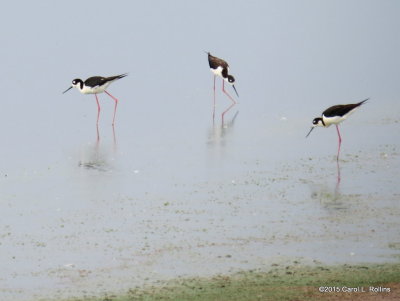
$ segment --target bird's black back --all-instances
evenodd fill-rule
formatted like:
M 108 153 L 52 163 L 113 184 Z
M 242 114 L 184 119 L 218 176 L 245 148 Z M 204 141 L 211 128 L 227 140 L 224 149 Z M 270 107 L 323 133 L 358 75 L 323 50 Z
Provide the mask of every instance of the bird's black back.
M 222 59 L 219 58 L 211 55 L 212 54 L 208 53 L 208 57 L 209 65 L 211 69 L 217 69 L 220 65 L 223 69 L 227 69 L 229 66 L 227 62 Z
M 326 117 L 330 117 L 339 116 L 341 117 L 345 115 L 354 109 L 358 107 L 368 100 L 369 99 L 366 99 L 358 103 L 352 104 L 340 105 L 336 105 L 329 108 L 324 111 L 323 114 Z
M 93 87 L 97 86 L 101 86 L 110 81 L 111 81 L 125 77 L 128 74 L 122 74 L 117 76 L 105 77 L 97 76 L 91 77 L 85 80 L 84 85 L 85 83 L 85 86 Z

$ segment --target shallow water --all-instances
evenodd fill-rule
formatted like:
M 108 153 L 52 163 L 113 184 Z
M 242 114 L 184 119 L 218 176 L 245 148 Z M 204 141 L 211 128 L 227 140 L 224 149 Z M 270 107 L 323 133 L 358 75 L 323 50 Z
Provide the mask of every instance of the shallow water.
M 112 7 L 124 24 L 117 33 L 107 27 L 108 39 L 104 41 L 84 27 L 110 16 L 104 8 L 99 9 L 95 18 L 77 10 L 73 5 L 56 9 L 64 12 L 58 21 L 51 13 L 44 18 L 59 25 L 59 34 L 39 22 L 29 31 L 45 39 L 28 53 L 12 50 L 24 47 L 19 40 L 4 48 L 2 81 L 10 87 L 3 95 L 1 166 L 0 175 L 2 218 L 0 222 L 0 254 L 4 261 L 0 273 L 1 300 L 27 300 L 42 297 L 75 296 L 121 290 L 158 280 L 184 276 L 200 276 L 263 267 L 292 258 L 300 258 L 303 262 L 346 263 L 397 261 L 399 254 L 399 149 L 398 86 L 392 79 L 398 70 L 392 56 L 400 47 L 392 41 L 393 23 L 398 21 L 391 8 L 368 2 L 352 24 L 354 6 L 342 13 L 338 3 L 332 17 L 327 7 L 305 5 L 296 11 L 275 2 L 255 2 L 250 5 L 236 4 L 227 8 L 235 30 L 227 31 L 219 22 L 211 24 L 206 7 L 186 4 L 178 10 L 159 6 L 153 11 L 150 6 L 136 7 L 131 16 L 127 7 Z M 212 120 L 212 78 L 203 49 L 228 59 L 237 78 L 239 103 L 228 112 L 222 125 L 220 113 L 231 104 L 218 87 L 216 120 Z M 129 76 L 112 85 L 108 90 L 120 99 L 115 128 L 111 126 L 113 102 L 106 94 L 99 95 L 102 108 L 99 126 L 95 127 L 96 109 L 94 95 L 81 95 L 75 90 L 62 94 L 75 76 L 108 75 L 130 71 Z M 372 98 L 341 125 L 343 141 L 340 162 L 336 163 L 337 136 L 335 128 L 317 129 L 305 140 L 311 121 L 330 105 L 360 101 L 366 97 Z M 329 38 L 307 21 L 310 16 L 321 22 L 328 14 L 331 18 L 323 23 L 330 34 Z M 364 24 L 380 42 L 369 48 L 363 47 L 372 37 L 363 35 Z M 37 13 L 55 12 L 56 8 L 50 2 Z M 300 35 L 308 41 L 303 48 L 297 44 Z M 346 33 L 335 27 L 345 19 Z M 193 22 L 188 22 L 191 10 L 198 10 Z M 309 53 L 313 45 L 326 54 Z M 227 45 L 220 41 L 218 33 L 224 33 Z M 293 43 L 299 47 L 290 53 L 287 47 Z M 75 29 L 80 27 L 86 39 L 76 34 Z M 23 29 L 17 24 L 12 39 Z M 15 65 L 24 70 L 17 77 Z M 165 26 L 155 28 L 152 21 Z M 363 17 L 373 15 L 375 22 Z M 140 25 L 143 31 L 131 31 Z M 32 15 L 21 15 L 29 21 Z M 265 68 L 253 68 L 261 63 Z
M 31 296 L 52 296 L 59 291 L 62 296 L 122 289 L 170 277 L 206 275 L 267 266 L 291 258 L 328 263 L 390 262 L 398 259 L 398 234 L 399 218 L 397 173 L 399 169 L 399 144 L 392 141 L 370 142 L 357 146 L 347 136 L 358 136 L 361 125 L 348 126 L 343 146 L 339 182 L 335 157 L 335 140 L 318 134 L 306 141 L 298 139 L 299 156 L 292 156 L 293 144 L 283 138 L 286 128 L 275 128 L 276 134 L 262 130 L 262 118 L 250 137 L 238 114 L 234 123 L 227 128 L 205 124 L 192 124 L 186 127 L 192 138 L 184 139 L 177 129 L 176 137 L 156 135 L 158 142 L 147 137 L 136 139 L 115 127 L 115 143 L 111 126 L 103 125 L 101 131 L 109 130 L 97 143 L 95 130 L 84 142 L 85 132 L 80 135 L 81 142 L 74 149 L 59 151 L 56 157 L 42 158 L 40 167 L 36 160 L 29 166 L 4 172 L 2 180 L 2 254 L 9 262 L 2 270 L 2 295 L 19 299 Z M 332 145 L 324 155 L 303 155 L 302 149 L 319 147 L 319 138 Z M 399 123 L 373 125 L 383 131 L 399 132 Z M 274 144 L 280 155 L 269 150 Z

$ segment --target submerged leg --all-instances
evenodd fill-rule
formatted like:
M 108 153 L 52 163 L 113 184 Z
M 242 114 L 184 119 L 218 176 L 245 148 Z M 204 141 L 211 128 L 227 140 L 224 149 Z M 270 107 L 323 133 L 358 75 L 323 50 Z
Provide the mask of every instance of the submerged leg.
M 337 157 L 337 161 L 339 160 L 339 156 L 341 145 L 341 141 L 342 141 L 338 125 L 336 125 L 336 127 L 338 135 L 338 142 L 339 140 L 338 148 Z
M 213 123 L 215 119 L 215 113 L 216 97 L 216 92 L 215 94 L 216 86 L 216 75 L 214 75 L 214 79 L 213 94 Z
M 97 136 L 96 143 L 96 149 L 98 149 L 100 140 L 100 136 L 98 122 L 96 125 Z
M 113 96 L 105 90 L 104 92 L 112 98 L 115 102 L 114 110 L 113 119 L 112 125 L 114 125 L 116 112 L 117 107 L 118 103 L 118 99 Z

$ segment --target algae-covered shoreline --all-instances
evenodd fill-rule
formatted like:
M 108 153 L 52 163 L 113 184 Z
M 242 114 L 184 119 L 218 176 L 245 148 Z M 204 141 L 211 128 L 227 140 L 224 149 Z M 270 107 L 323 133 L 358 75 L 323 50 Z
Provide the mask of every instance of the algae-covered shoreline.
M 178 278 L 168 281 L 159 281 L 154 284 L 141 287 L 137 286 L 124 293 L 116 294 L 108 293 L 98 296 L 77 297 L 63 300 L 68 301 L 97 301 L 164 300 L 193 300 L 197 301 L 210 300 L 250 301 L 255 300 L 397 300 L 400 296 L 400 263 L 344 265 L 338 265 L 330 266 L 317 264 L 313 266 L 306 266 L 295 260 L 282 264 L 273 264 L 269 271 L 257 270 L 247 270 L 228 275 L 218 275 L 211 277 Z M 56 299 L 45 299 L 49 301 Z

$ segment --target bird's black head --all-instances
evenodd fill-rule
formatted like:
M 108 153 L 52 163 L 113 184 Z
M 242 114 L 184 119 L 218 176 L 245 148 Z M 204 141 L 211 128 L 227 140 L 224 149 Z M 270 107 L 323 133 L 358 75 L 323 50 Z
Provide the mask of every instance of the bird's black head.
M 72 82 L 72 84 L 74 87 L 81 83 L 82 83 L 84 82 L 80 79 L 74 79 Z
M 232 84 L 235 83 L 235 79 L 232 75 L 228 75 L 227 77 L 227 81 Z
M 306 137 L 307 138 L 315 127 L 320 126 L 324 127 L 325 125 L 325 124 L 322 118 L 320 117 L 318 117 L 313 119 L 311 128 Z
M 312 122 L 313 126 L 313 127 L 320 126 L 325 126 L 325 124 L 322 118 L 320 117 L 316 117 L 318 118 L 314 118 Z
M 75 87 L 81 90 L 83 89 L 84 82 L 81 79 L 77 78 L 78 79 L 74 79 L 72 82 L 72 87 Z
M 233 89 L 234 89 L 237 96 L 239 97 L 238 93 L 234 85 L 235 81 L 235 78 L 231 75 L 228 74 L 228 76 L 227 74 L 225 78 L 224 76 L 224 80 L 228 82 L 228 83 L 232 85 Z M 228 70 L 226 69 L 225 69 L 223 70 Z
M 72 86 L 68 88 L 68 89 L 63 92 L 63 94 L 65 93 L 74 87 L 78 87 L 78 89 L 81 88 L 79 89 L 83 89 L 83 81 L 80 79 L 74 79 L 72 82 Z

